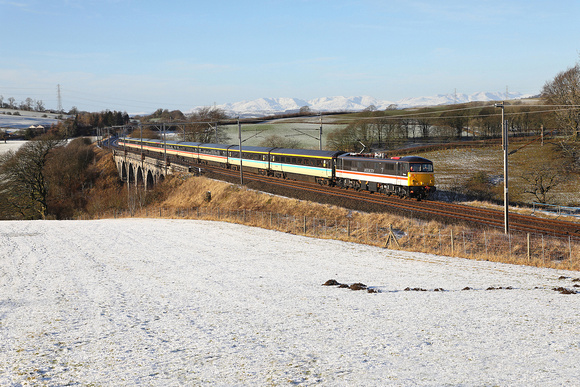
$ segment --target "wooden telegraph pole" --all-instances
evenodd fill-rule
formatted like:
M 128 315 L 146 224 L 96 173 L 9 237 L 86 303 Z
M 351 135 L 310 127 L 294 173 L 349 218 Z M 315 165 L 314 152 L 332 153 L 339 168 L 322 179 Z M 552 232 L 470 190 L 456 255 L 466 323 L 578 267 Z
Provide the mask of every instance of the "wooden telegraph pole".
M 504 153 L 504 230 L 505 234 L 509 234 L 509 205 L 508 182 L 508 139 L 507 126 L 504 117 L 505 102 L 500 103 L 502 104 L 495 104 L 495 107 L 498 107 L 502 109 L 501 117 L 502 123 L 502 145 Z

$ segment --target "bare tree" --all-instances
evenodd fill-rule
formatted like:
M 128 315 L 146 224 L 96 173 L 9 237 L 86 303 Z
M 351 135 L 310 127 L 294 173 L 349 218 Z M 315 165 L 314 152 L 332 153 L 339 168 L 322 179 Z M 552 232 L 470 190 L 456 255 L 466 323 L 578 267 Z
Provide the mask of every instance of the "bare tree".
M 52 138 L 46 138 L 39 140 L 31 141 L 22 146 L 18 151 L 5 153 L 0 159 L 0 214 L 18 214 L 19 218 L 27 219 L 38 218 L 45 218 L 47 214 L 48 184 L 45 174 L 45 167 L 49 159 L 52 150 L 64 144 L 63 140 Z
M 455 133 L 455 137 L 461 139 L 464 128 L 468 121 L 467 117 L 457 112 L 445 112 L 441 114 L 444 124 L 452 129 Z
M 184 137 L 185 141 L 191 141 L 207 143 L 215 142 L 220 143 L 227 142 L 229 139 L 224 127 L 219 125 L 219 122 L 227 118 L 227 116 L 223 110 L 215 107 L 205 107 L 200 109 L 199 109 L 189 117 L 189 124 L 185 125 L 184 130 Z
M 25 99 L 24 104 L 26 108 L 25 110 L 30 111 L 32 110 L 32 108 L 34 101 L 32 98 L 29 97 Z
M 420 127 L 421 131 L 422 137 L 426 139 L 429 137 L 432 124 L 431 120 L 428 118 L 421 118 L 417 120 L 417 125 Z
M 373 131 L 373 126 L 366 120 L 359 120 L 361 121 L 354 122 L 342 129 L 329 133 L 327 137 L 327 144 L 330 149 L 349 151 L 360 151 L 362 146 L 361 143 L 364 144 L 365 149 L 370 148 L 374 140 Z
M 580 143 L 573 141 L 560 141 L 559 146 L 562 153 L 562 158 L 565 162 L 566 168 L 565 169 L 572 171 L 580 171 Z
M 497 114 L 494 107 L 484 107 L 478 114 L 475 119 L 479 126 L 480 134 L 486 137 L 493 137 L 501 135 L 501 116 Z
M 373 121 L 373 125 L 376 134 L 375 137 L 377 141 L 377 147 L 383 147 L 387 146 L 389 142 L 393 142 L 394 140 L 399 138 L 405 135 L 404 129 L 398 121 L 393 120 L 386 117 L 383 117 Z
M 554 169 L 552 165 L 544 165 L 542 168 L 532 170 L 529 174 L 521 176 L 523 180 L 527 183 L 524 189 L 524 193 L 531 194 L 541 203 L 548 203 L 552 198 L 549 194 L 561 181 L 558 171 Z
M 569 106 L 568 108 L 559 110 L 555 113 L 558 122 L 564 129 L 569 130 L 578 140 L 580 137 L 580 108 L 577 106 L 580 105 L 580 65 L 578 64 L 558 74 L 555 78 L 544 85 L 541 96 L 548 104 Z
M 45 110 L 44 104 L 42 100 L 37 100 L 36 103 L 35 109 L 37 112 L 41 112 Z

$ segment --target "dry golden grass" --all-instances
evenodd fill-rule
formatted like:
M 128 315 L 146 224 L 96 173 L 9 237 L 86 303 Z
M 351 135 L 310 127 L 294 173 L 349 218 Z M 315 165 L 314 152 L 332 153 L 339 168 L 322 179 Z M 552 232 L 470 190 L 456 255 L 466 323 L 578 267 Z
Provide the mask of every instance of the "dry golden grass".
M 347 241 L 385 247 L 391 228 L 395 232 L 399 246 L 391 242 L 388 247 L 411 251 L 523 265 L 573 270 L 580 270 L 580 245 L 563 240 L 551 239 L 533 236 L 529 259 L 526 235 L 514 235 L 508 240 L 501 231 L 478 231 L 455 225 L 444 225 L 434 221 L 428 222 L 405 218 L 385 213 L 363 213 L 334 206 L 293 199 L 252 190 L 232 184 L 201 177 L 171 176 L 155 190 L 164 192 L 150 203 L 144 204 L 125 216 L 190 218 L 227 221 L 302 235 Z M 211 192 L 211 201 L 207 197 L 207 192 Z M 450 240 L 453 234 L 453 246 Z

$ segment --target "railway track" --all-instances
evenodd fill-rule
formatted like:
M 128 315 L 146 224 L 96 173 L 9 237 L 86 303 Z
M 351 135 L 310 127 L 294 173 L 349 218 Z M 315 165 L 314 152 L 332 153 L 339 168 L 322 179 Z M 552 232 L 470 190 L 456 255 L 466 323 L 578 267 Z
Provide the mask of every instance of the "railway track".
M 246 184 L 251 183 L 258 189 L 281 194 L 288 194 L 289 190 L 294 192 L 294 197 L 303 198 L 308 194 L 315 200 L 322 201 L 351 208 L 372 211 L 393 212 L 401 215 L 426 219 L 433 219 L 446 223 L 462 222 L 470 226 L 504 229 L 504 212 L 496 210 L 450 203 L 427 200 L 419 201 L 411 199 L 406 199 L 374 193 L 324 186 L 314 183 L 265 176 L 245 171 L 244 178 Z M 548 235 L 569 238 L 580 241 L 580 223 L 560 220 L 543 218 L 515 213 L 509 213 L 509 220 L 510 231 Z M 201 164 L 193 164 L 193 166 L 200 168 L 213 177 L 220 178 L 234 183 L 239 182 L 240 175 L 238 171 Z M 170 160 L 174 164 L 183 164 L 178 160 Z
M 447 222 L 460 221 L 472 225 L 501 229 L 504 229 L 504 212 L 496 210 L 435 201 L 428 200 L 420 201 L 409 199 L 401 199 L 364 191 L 347 190 L 335 187 L 321 186 L 314 183 L 282 179 L 244 172 L 244 180 L 277 187 L 322 195 L 359 202 L 363 202 L 380 207 L 384 210 L 394 210 L 399 213 L 422 217 L 427 219 L 431 218 Z M 509 230 L 527 233 L 534 233 L 562 237 L 569 237 L 580 240 L 580 223 L 559 220 L 540 218 L 533 216 L 514 213 L 509 213 Z M 216 167 L 203 166 L 203 169 L 217 175 L 227 176 L 229 181 L 239 180 L 239 171 L 228 170 Z

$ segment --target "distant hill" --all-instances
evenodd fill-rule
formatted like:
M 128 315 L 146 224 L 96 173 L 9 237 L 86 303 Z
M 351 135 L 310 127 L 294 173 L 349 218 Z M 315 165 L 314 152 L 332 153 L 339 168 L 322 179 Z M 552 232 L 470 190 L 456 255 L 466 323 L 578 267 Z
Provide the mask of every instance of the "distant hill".
M 424 97 L 407 98 L 399 101 L 391 101 L 381 100 L 368 96 L 361 96 L 347 97 L 341 96 L 316 98 L 311 100 L 306 100 L 295 98 L 261 98 L 249 101 L 245 101 L 223 104 L 215 107 L 225 110 L 230 116 L 255 117 L 283 113 L 291 113 L 298 112 L 301 108 L 307 106 L 312 112 L 337 112 L 341 111 L 352 112 L 361 111 L 373 106 L 378 110 L 384 110 L 391 106 L 395 105 L 399 108 L 403 108 L 441 105 L 479 101 L 497 101 L 529 98 L 533 96 L 514 92 L 510 92 L 506 99 L 506 92 L 480 92 L 471 94 L 449 94 Z M 196 107 L 193 111 L 201 107 Z

